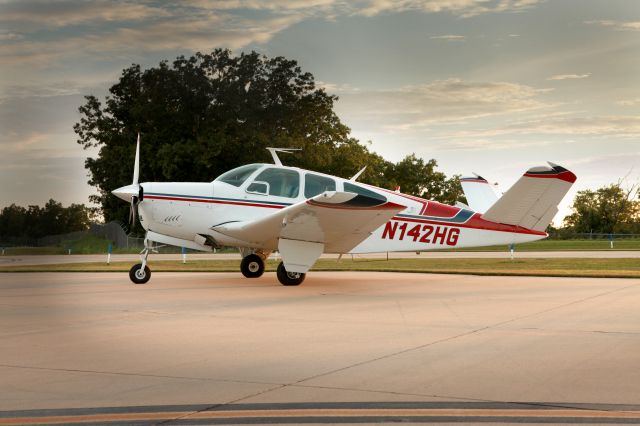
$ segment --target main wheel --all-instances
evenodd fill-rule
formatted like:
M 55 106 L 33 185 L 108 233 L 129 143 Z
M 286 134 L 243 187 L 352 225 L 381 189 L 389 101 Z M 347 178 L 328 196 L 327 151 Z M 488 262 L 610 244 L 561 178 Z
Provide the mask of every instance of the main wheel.
M 301 284 L 304 280 L 306 276 L 306 273 L 288 272 L 285 268 L 283 262 L 280 262 L 277 269 L 277 275 L 278 279 L 282 285 L 289 286 L 296 286 Z
M 132 282 L 136 284 L 144 284 L 148 282 L 151 276 L 151 272 L 149 267 L 145 265 L 145 269 L 142 269 L 142 264 L 136 264 L 131 268 L 129 272 L 129 276 Z
M 265 268 L 264 262 L 261 257 L 255 254 L 250 254 L 242 259 L 241 266 L 241 271 L 244 276 L 248 278 L 257 278 L 263 275 Z

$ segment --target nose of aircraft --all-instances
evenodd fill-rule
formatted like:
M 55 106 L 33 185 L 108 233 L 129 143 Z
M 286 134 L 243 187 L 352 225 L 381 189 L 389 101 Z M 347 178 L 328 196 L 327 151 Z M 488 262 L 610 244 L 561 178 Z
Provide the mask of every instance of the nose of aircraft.
M 112 191 L 112 194 L 125 201 L 131 202 L 132 197 L 138 195 L 140 190 L 139 185 L 135 184 L 131 184 L 133 185 L 129 185 L 121 187 Z

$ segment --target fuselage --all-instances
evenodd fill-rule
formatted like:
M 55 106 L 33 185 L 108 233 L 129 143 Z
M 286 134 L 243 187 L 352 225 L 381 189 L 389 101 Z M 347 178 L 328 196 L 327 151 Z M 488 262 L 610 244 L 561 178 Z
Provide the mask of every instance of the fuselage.
M 144 196 L 138 207 L 141 224 L 148 231 L 187 241 L 195 241 L 204 237 L 220 246 L 232 246 L 271 251 L 278 247 L 252 247 L 250 243 L 230 238 L 211 229 L 221 224 L 254 220 L 327 191 L 353 192 L 402 205 L 407 207 L 353 249 L 351 253 L 361 253 L 395 251 L 424 251 L 437 249 L 523 243 L 545 238 L 546 233 L 511 225 L 506 225 L 484 220 L 480 214 L 468 209 L 451 206 L 324 174 L 301 169 L 270 164 L 252 164 L 229 171 L 210 183 L 172 183 L 150 182 L 142 183 Z

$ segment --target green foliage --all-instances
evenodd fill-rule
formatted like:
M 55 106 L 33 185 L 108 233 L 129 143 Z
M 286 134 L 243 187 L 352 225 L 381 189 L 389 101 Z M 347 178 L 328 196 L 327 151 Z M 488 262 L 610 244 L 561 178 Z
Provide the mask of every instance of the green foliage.
M 227 170 L 247 163 L 272 161 L 266 146 L 303 148 L 302 153 L 286 157 L 287 164 L 344 177 L 351 176 L 364 166 L 368 167 L 360 181 L 388 188 L 401 185 L 403 192 L 449 201 L 459 198 L 460 190 L 457 178 L 447 180 L 444 174 L 435 171 L 436 161 L 425 162 L 412 155 L 397 164 L 390 163 L 350 136 L 350 129 L 342 123 L 333 110 L 334 103 L 338 98 L 316 87 L 313 75 L 302 71 L 296 62 L 282 57 L 268 58 L 255 52 L 233 56 L 229 50 L 216 49 L 210 54 L 198 53 L 188 58 L 180 56 L 171 64 L 164 60 L 158 67 L 143 70 L 136 64 L 122 71 L 119 82 L 112 86 L 104 105 L 94 96 L 87 96 L 85 104 L 79 108 L 81 119 L 74 127 L 79 143 L 86 148 L 99 147 L 98 158 L 88 158 L 85 165 L 90 173 L 90 184 L 97 187 L 99 193 L 90 199 L 101 205 L 105 220 L 126 220 L 129 207 L 111 195 L 110 191 L 131 182 L 136 133 L 141 132 L 143 139 L 141 150 L 141 181 L 209 181 Z
M 63 249 L 65 255 L 70 248 L 72 254 L 100 254 L 107 253 L 108 246 L 114 242 L 94 235 L 88 234 L 77 240 L 62 241 L 58 246 Z
M 93 209 L 87 207 L 83 204 L 72 204 L 68 207 L 63 207 L 61 203 L 51 199 L 42 207 L 33 205 L 26 208 L 13 204 L 0 210 L 0 240 L 8 242 L 15 240 L 32 240 L 46 236 L 84 230 L 88 229 L 94 213 Z
M 638 201 L 638 190 L 636 186 L 626 190 L 621 187 L 621 183 L 617 183 L 594 190 L 584 190 L 577 193 L 572 206 L 573 213 L 564 219 L 565 226 L 574 232 L 589 233 L 637 233 L 640 229 L 640 201 Z

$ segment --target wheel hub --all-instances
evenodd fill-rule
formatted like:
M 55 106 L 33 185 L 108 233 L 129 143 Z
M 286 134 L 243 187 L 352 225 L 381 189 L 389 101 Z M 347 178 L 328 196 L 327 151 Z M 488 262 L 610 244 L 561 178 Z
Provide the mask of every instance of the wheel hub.
M 256 262 L 250 262 L 248 266 L 248 270 L 253 273 L 255 273 L 260 269 L 260 265 Z
M 142 269 L 137 270 L 135 273 L 136 278 L 140 279 L 144 279 L 146 275 L 146 274 L 145 270 L 141 268 Z

